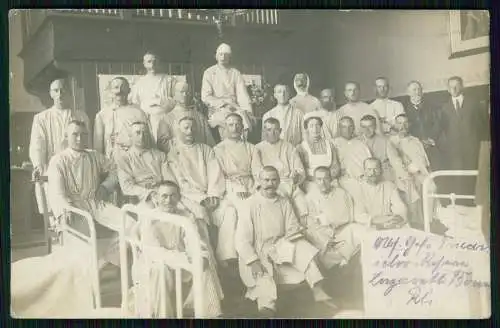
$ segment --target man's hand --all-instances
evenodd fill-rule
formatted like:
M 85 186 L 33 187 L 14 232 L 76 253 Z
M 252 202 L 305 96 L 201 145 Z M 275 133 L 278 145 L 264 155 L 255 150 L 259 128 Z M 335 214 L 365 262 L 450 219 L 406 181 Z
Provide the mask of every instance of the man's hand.
M 256 279 L 262 277 L 266 271 L 266 270 L 262 265 L 259 259 L 250 264 L 250 266 L 253 278 Z
M 97 190 L 96 193 L 96 197 L 98 200 L 107 201 L 110 193 L 105 187 L 101 185 Z
M 251 196 L 251 193 L 249 192 L 237 192 L 236 195 L 242 200 L 246 199 Z
M 212 211 L 218 207 L 220 203 L 220 201 L 218 197 L 211 196 L 213 197 L 208 197 L 204 199 L 200 204 L 209 210 Z

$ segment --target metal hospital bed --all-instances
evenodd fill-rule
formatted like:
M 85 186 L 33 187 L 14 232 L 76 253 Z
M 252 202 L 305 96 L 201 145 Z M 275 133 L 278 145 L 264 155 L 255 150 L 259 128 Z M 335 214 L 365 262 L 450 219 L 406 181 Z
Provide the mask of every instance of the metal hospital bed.
M 175 271 L 176 313 L 177 318 L 183 318 L 182 279 L 181 274 L 184 269 L 192 274 L 194 309 L 196 319 L 204 317 L 204 304 L 202 275 L 203 269 L 201 246 L 201 240 L 196 225 L 192 222 L 184 217 L 172 214 L 162 213 L 161 214 L 147 209 L 143 209 L 131 204 L 126 204 L 121 208 L 125 215 L 132 215 L 136 216 L 140 227 L 144 227 L 143 223 L 149 224 L 153 222 L 162 222 L 174 225 L 179 226 L 184 230 L 188 241 L 187 250 L 191 256 L 190 260 L 184 252 L 168 250 L 162 247 L 154 246 L 150 246 L 141 238 L 129 235 L 125 235 L 125 220 L 122 220 L 122 225 L 120 233 L 120 258 L 122 263 L 126 261 L 127 253 L 127 244 L 132 248 L 132 258 L 134 264 L 139 263 L 144 264 L 147 270 L 154 266 L 159 267 L 159 272 L 160 300 L 158 317 L 162 318 L 166 317 L 165 306 L 168 297 L 166 288 L 165 271 L 167 266 Z M 153 315 L 152 311 L 153 305 L 151 302 L 151 286 L 148 282 L 146 286 L 139 286 L 139 288 L 146 288 L 147 292 L 147 305 L 148 312 L 141 315 L 151 318 Z M 128 306 L 129 302 L 128 293 L 124 293 L 122 301 L 122 307 Z M 144 262 L 139 262 L 139 256 L 143 256 Z M 134 316 L 137 316 L 137 301 L 136 304 Z M 128 286 L 122 284 L 122 290 Z

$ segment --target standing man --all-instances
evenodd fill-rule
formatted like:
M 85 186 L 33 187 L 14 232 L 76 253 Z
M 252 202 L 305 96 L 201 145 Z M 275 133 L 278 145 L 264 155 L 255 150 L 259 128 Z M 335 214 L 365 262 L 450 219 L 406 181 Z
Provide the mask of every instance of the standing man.
M 145 113 L 137 107 L 128 103 L 128 96 L 130 92 L 130 88 L 127 79 L 120 77 L 116 77 L 110 82 L 111 88 L 110 92 L 112 93 L 113 97 L 111 106 L 103 109 L 96 114 L 94 132 L 94 149 L 111 159 L 114 160 L 117 155 L 130 147 L 131 143 L 130 138 L 132 134 L 132 123 L 137 122 L 144 122 L 149 127 L 148 119 Z
M 156 134 L 159 121 L 164 114 L 169 112 L 173 108 L 175 104 L 172 100 L 170 94 L 172 81 L 165 75 L 159 73 L 159 59 L 153 52 L 147 52 L 143 58 L 143 64 L 146 71 L 146 74 L 137 80 L 131 93 L 131 101 L 143 110 L 148 115 L 152 129 L 153 134 L 153 138 L 157 138 Z
M 173 110 L 166 114 L 159 124 L 159 134 L 165 139 L 159 143 L 163 146 L 160 148 L 164 148 L 166 141 L 174 138 L 177 133 L 178 124 L 177 123 L 180 118 L 184 116 L 191 116 L 195 121 L 196 129 L 192 132 L 196 133 L 194 137 L 196 142 L 205 144 L 211 147 L 215 146 L 215 141 L 210 130 L 209 124 L 204 116 L 195 108 L 188 105 L 189 85 L 185 82 L 176 82 L 174 89 L 174 96 L 175 106 Z M 167 151 L 167 149 L 162 149 L 162 150 Z
M 277 101 L 277 105 L 266 113 L 263 116 L 262 122 L 266 121 L 270 118 L 274 118 L 278 120 L 281 128 L 280 138 L 294 146 L 296 146 L 302 142 L 304 133 L 303 120 L 304 115 L 302 111 L 297 108 L 290 103 L 290 94 L 288 86 L 277 84 L 274 89 L 274 96 Z M 264 131 L 262 136 L 264 140 Z
M 315 97 L 309 94 L 310 80 L 308 74 L 304 73 L 297 73 L 294 78 L 294 87 L 297 94 L 289 102 L 304 114 L 321 109 L 321 104 L 319 100 Z
M 209 109 L 209 122 L 212 127 L 217 127 L 222 140 L 225 136 L 223 130 L 226 116 L 230 113 L 236 112 L 242 117 L 244 128 L 244 136 L 245 138 L 252 129 L 255 119 L 252 111 L 251 102 L 244 80 L 240 71 L 230 65 L 230 61 L 232 52 L 229 45 L 223 43 L 217 49 L 215 57 L 218 63 L 205 70 L 202 80 L 201 99 L 206 104 Z
M 338 132 L 337 130 L 340 118 L 339 113 L 337 110 L 336 103 L 334 97 L 334 89 L 323 89 L 320 94 L 320 101 L 322 106 L 320 110 L 320 113 L 324 114 L 323 119 L 324 124 L 323 128 L 326 138 L 332 139 L 336 137 Z
M 354 122 L 355 126 L 355 134 L 358 135 L 360 134 L 360 122 L 362 117 L 366 115 L 370 115 L 374 116 L 377 120 L 377 133 L 380 133 L 380 126 L 378 123 L 378 115 L 374 109 L 364 102 L 360 101 L 359 98 L 360 88 L 358 82 L 347 82 L 345 86 L 344 94 L 347 101 L 348 102 L 339 109 L 339 116 L 341 117 L 348 116 L 352 118 Z
M 61 78 L 53 80 L 50 84 L 49 92 L 53 102 L 53 106 L 35 115 L 33 121 L 30 140 L 29 151 L 29 156 L 33 166 L 33 179 L 36 180 L 46 173 L 50 159 L 57 153 L 65 149 L 67 145 L 65 137 L 66 128 L 69 123 L 74 120 L 82 121 L 87 126 L 89 126 L 89 119 L 86 113 L 80 110 L 72 109 L 68 108 L 68 80 Z M 40 213 L 42 211 L 41 196 L 41 190 L 35 189 Z M 44 187 L 47 188 L 47 183 Z
M 388 98 L 390 87 L 388 78 L 384 77 L 378 77 L 375 81 L 376 100 L 375 100 L 370 104 L 372 108 L 376 111 L 380 120 L 382 124 L 382 132 L 386 134 L 390 134 L 393 130 L 395 122 L 395 118 L 399 115 L 404 113 L 403 105 L 399 102 Z
M 442 155 L 442 168 L 450 170 L 456 169 L 461 170 L 476 170 L 478 165 L 479 150 L 481 141 L 489 139 L 489 116 L 486 109 L 481 106 L 479 102 L 463 92 L 464 85 L 461 77 L 455 76 L 448 79 L 448 90 L 450 97 L 443 107 L 443 119 L 441 128 L 443 132 L 437 143 Z M 453 192 L 457 194 L 472 194 L 474 191 L 474 183 L 466 179 L 462 178 L 445 188 L 449 192 Z
M 404 105 L 404 109 L 408 119 L 409 127 L 409 134 L 419 139 L 423 144 L 429 158 L 431 166 L 435 169 L 439 168 L 439 158 L 440 152 L 437 147 L 436 143 L 441 133 L 442 122 L 442 111 L 425 100 L 421 83 L 417 81 L 412 81 L 408 84 L 407 93 L 408 97 Z

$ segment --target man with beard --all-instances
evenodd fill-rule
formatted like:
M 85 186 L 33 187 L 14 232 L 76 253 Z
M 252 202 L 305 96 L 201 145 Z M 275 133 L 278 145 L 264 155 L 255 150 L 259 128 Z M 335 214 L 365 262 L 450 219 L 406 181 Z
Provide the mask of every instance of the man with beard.
M 381 129 L 383 133 L 388 134 L 392 132 L 395 122 L 395 118 L 399 115 L 404 113 L 404 109 L 402 104 L 400 102 L 389 99 L 388 96 L 390 89 L 389 80 L 385 77 L 380 77 L 375 80 L 376 101 L 375 99 L 370 105 L 377 113 L 382 125 Z
M 378 115 L 374 109 L 364 102 L 359 100 L 360 87 L 357 82 L 347 82 L 345 86 L 344 94 L 347 101 L 346 104 L 339 108 L 339 117 L 343 117 L 348 116 L 352 118 L 354 122 L 355 126 L 355 134 L 360 136 L 360 122 L 362 117 L 366 115 L 370 115 L 376 118 L 377 122 L 376 126 L 378 127 L 376 132 L 380 134 L 380 126 L 379 122 Z
M 323 127 L 324 133 L 326 138 L 333 139 L 337 136 L 338 131 L 337 131 L 340 118 L 339 113 L 337 109 L 334 97 L 334 89 L 323 89 L 320 94 L 320 100 L 322 107 L 320 113 L 324 113 L 323 122 L 325 123 Z
M 411 81 L 408 85 L 407 91 L 408 97 L 407 101 L 404 104 L 404 109 L 408 119 L 409 127 L 409 134 L 419 139 L 423 144 L 429 158 L 431 165 L 434 169 L 439 168 L 439 151 L 436 143 L 441 133 L 442 123 L 442 116 L 441 112 L 438 108 L 433 106 L 426 101 L 423 96 L 422 85 L 417 81 Z
M 246 297 L 252 300 L 256 300 L 260 314 L 265 317 L 272 317 L 276 313 L 275 304 L 278 296 L 277 291 L 277 284 L 298 284 L 305 281 L 313 291 L 315 301 L 324 303 L 335 309 L 330 297 L 326 294 L 320 285 L 323 279 L 322 275 L 315 260 L 318 250 L 303 238 L 300 225 L 294 213 L 289 199 L 279 196 L 277 189 L 280 183 L 277 169 L 266 165 L 260 173 L 261 189 L 248 200 L 248 210 L 242 213 L 239 218 L 235 237 L 236 245 L 240 260 L 240 275 L 247 288 Z
M 215 57 L 218 63 L 205 70 L 202 80 L 201 99 L 209 107 L 209 122 L 212 128 L 218 127 L 221 139 L 225 138 L 224 129 L 224 124 L 226 116 L 231 113 L 238 113 L 242 118 L 244 129 L 243 137 L 246 138 L 253 128 L 255 118 L 252 111 L 251 101 L 244 81 L 240 71 L 230 65 L 230 61 L 232 52 L 229 45 L 222 43 L 217 49 Z
M 291 104 L 298 109 L 304 114 L 321 109 L 321 104 L 319 100 L 315 97 L 309 94 L 310 80 L 308 74 L 304 73 L 297 73 L 294 78 L 294 87 L 297 94 L 290 101 Z

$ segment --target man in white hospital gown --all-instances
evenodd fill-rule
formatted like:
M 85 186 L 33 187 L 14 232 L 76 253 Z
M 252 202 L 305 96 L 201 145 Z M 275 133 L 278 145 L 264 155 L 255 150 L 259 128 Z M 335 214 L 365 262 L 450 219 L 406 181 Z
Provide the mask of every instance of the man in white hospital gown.
M 223 43 L 217 48 L 215 57 L 218 63 L 205 70 L 202 80 L 201 97 L 202 101 L 206 104 L 209 110 L 209 122 L 212 128 L 218 127 L 221 138 L 225 139 L 224 128 L 225 117 L 230 113 L 234 112 L 238 113 L 242 118 L 244 127 L 244 138 L 252 130 L 255 119 L 252 110 L 250 98 L 248 94 L 245 82 L 240 71 L 230 65 L 230 60 L 232 52 L 229 45 Z
M 152 129 L 152 135 L 156 141 L 159 121 L 167 113 L 172 110 L 175 104 L 171 98 L 171 92 L 173 80 L 167 76 L 158 72 L 159 64 L 158 56 L 148 51 L 143 57 L 143 65 L 146 70 L 146 74 L 138 79 L 135 83 L 130 96 L 132 102 L 142 109 L 148 116 Z
M 327 167 L 331 170 L 332 176 L 336 179 L 340 171 L 340 167 L 338 159 L 338 155 L 332 140 L 323 138 L 322 130 L 323 122 L 320 116 L 313 112 L 304 115 L 304 125 L 306 128 L 306 138 L 301 144 L 297 146 L 297 150 L 306 171 L 306 179 L 303 184 L 303 188 L 305 192 L 308 192 L 310 188 L 314 188 L 316 186 L 312 183 L 314 175 L 314 170 L 318 167 L 322 166 Z
M 262 122 L 264 122 L 269 118 L 274 118 L 278 120 L 280 124 L 281 130 L 280 138 L 285 141 L 291 144 L 295 147 L 302 142 L 304 133 L 303 119 L 304 115 L 302 111 L 289 103 L 290 95 L 288 86 L 277 84 L 274 89 L 274 96 L 277 101 L 277 105 L 263 115 Z
M 376 98 L 370 105 L 377 113 L 381 123 L 382 124 L 381 129 L 383 133 L 387 134 L 391 134 L 394 130 L 395 118 L 399 115 L 404 113 L 404 108 L 401 102 L 396 101 L 388 98 L 390 87 L 388 78 L 384 77 L 380 77 L 375 80 Z
M 176 82 L 174 89 L 174 100 L 176 104 L 173 110 L 166 114 L 159 124 L 159 134 L 163 136 L 167 140 L 173 139 L 177 133 L 178 123 L 179 118 L 188 115 L 193 117 L 196 122 L 195 136 L 194 137 L 196 142 L 206 144 L 211 147 L 215 146 L 215 141 L 212 135 L 207 119 L 198 111 L 193 107 L 188 105 L 187 100 L 188 102 L 189 85 L 185 82 Z
M 237 216 L 236 210 L 230 202 L 225 198 L 226 184 L 223 172 L 214 152 L 210 147 L 195 140 L 197 126 L 195 121 L 191 116 L 180 117 L 177 125 L 178 133 L 176 138 L 169 144 L 168 163 L 176 178 L 184 196 L 193 202 L 204 207 L 210 216 L 210 223 L 217 227 L 218 233 L 218 240 L 216 248 L 216 258 L 224 264 L 237 258 L 234 242 L 234 232 L 236 228 Z
M 225 122 L 225 128 L 227 138 L 220 142 L 214 149 L 215 155 L 219 162 L 225 177 L 226 187 L 226 197 L 236 208 L 238 213 L 246 211 L 246 200 L 256 189 L 255 181 L 258 176 L 261 166 L 256 147 L 252 144 L 241 139 L 243 127 L 242 120 L 238 114 L 233 113 L 228 115 Z
M 318 188 L 311 191 L 306 195 L 308 214 L 301 223 L 307 228 L 305 234 L 307 238 L 320 252 L 318 258 L 324 269 L 329 270 L 338 265 L 342 266 L 348 263 L 351 258 L 359 251 L 360 243 L 360 234 L 367 229 L 364 226 L 354 223 L 355 206 L 351 197 L 344 189 L 333 186 L 331 174 L 329 169 L 325 167 L 318 167 L 314 173 L 314 181 Z
M 349 82 L 345 84 L 344 93 L 347 103 L 339 108 L 339 117 L 349 116 L 353 119 L 355 126 L 355 134 L 358 135 L 360 134 L 360 122 L 362 117 L 366 115 L 370 115 L 374 116 L 377 120 L 377 133 L 381 133 L 380 126 L 378 123 L 379 118 L 377 113 L 371 106 L 366 103 L 359 100 L 360 88 L 359 84 L 356 82 Z
M 275 305 L 277 298 L 277 285 L 284 284 L 298 284 L 305 281 L 312 289 L 315 301 L 325 302 L 334 307 L 329 296 L 325 293 L 320 285 L 323 277 L 315 260 L 318 250 L 301 236 L 301 227 L 294 213 L 289 199 L 279 196 L 277 189 L 280 183 L 278 172 L 273 167 L 265 166 L 261 172 L 261 189 L 249 199 L 248 211 L 244 212 L 239 218 L 236 234 L 236 245 L 240 260 L 240 275 L 247 288 L 246 298 L 257 301 L 258 309 L 262 316 L 273 316 L 275 311 Z
M 39 113 L 34 116 L 32 125 L 29 149 L 29 156 L 30 160 L 33 165 L 33 179 L 38 179 L 41 175 L 46 175 L 47 167 L 52 156 L 66 148 L 65 134 L 68 123 L 74 120 L 83 121 L 88 128 L 89 124 L 89 118 L 85 112 L 77 109 L 71 109 L 68 107 L 69 85 L 67 80 L 62 78 L 51 81 L 49 92 L 53 102 L 53 106 Z M 36 189 L 36 195 L 40 213 L 42 210 L 41 190 Z
M 365 160 L 364 165 L 364 174 L 357 184 L 348 190 L 354 201 L 356 212 L 354 218 L 355 222 L 367 227 L 383 229 L 405 227 L 407 222 L 407 208 L 400 196 L 397 187 L 393 182 L 383 180 L 380 160 L 376 158 L 370 158 Z
M 12 309 L 18 316 L 39 318 L 54 317 L 69 317 L 89 311 L 93 308 L 91 293 L 91 253 L 71 235 L 65 235 L 63 247 L 44 257 L 29 258 L 12 264 L 12 276 L 11 285 Z M 68 206 L 75 207 L 89 213 L 98 224 L 107 227 L 119 227 L 122 219 L 120 209 L 103 201 L 110 192 L 116 178 L 112 166 L 106 158 L 94 150 L 85 149 L 88 132 L 83 121 L 74 121 L 67 126 L 68 148 L 55 155 L 50 161 L 48 170 L 49 188 L 49 197 L 55 217 L 62 219 Z M 96 225 L 98 242 L 97 247 L 99 267 L 101 267 L 108 261 L 118 264 L 118 253 L 110 250 L 113 240 L 112 235 L 105 234 L 100 226 Z M 89 235 L 88 226 L 82 219 L 72 216 L 68 220 L 68 225 L 84 234 Z M 133 223 L 128 221 L 124 223 L 127 230 L 132 227 Z M 107 178 L 101 183 L 102 174 L 108 174 Z
M 395 127 L 397 134 L 390 137 L 391 142 L 399 153 L 403 160 L 404 167 L 410 176 L 418 194 L 418 199 L 409 204 L 410 216 L 410 222 L 419 227 L 423 227 L 423 219 L 421 195 L 422 191 L 422 186 L 425 179 L 430 173 L 430 164 L 423 143 L 417 138 L 409 134 L 409 124 L 407 116 L 404 114 L 400 114 L 395 119 Z M 432 184 L 432 188 L 436 188 L 433 182 Z M 416 199 L 416 196 L 409 199 Z
M 320 110 L 322 106 L 319 100 L 315 97 L 309 94 L 310 80 L 309 75 L 305 73 L 299 73 L 294 76 L 294 88 L 297 94 L 290 100 L 290 103 L 304 114 L 314 111 Z
M 263 141 L 256 145 L 262 166 L 272 166 L 277 169 L 280 175 L 280 185 L 278 189 L 280 195 L 291 199 L 296 213 L 300 217 L 305 211 L 305 203 L 304 194 L 299 187 L 305 179 L 305 172 L 299 156 L 292 144 L 280 139 L 281 130 L 280 123 L 277 119 L 270 117 L 263 122 Z
M 169 266 L 165 271 L 166 288 L 167 298 L 163 309 L 160 300 L 160 274 L 159 265 L 147 266 L 145 262 L 146 258 L 140 253 L 133 265 L 134 297 L 132 303 L 136 314 L 142 317 L 163 317 L 170 318 L 175 317 L 175 296 L 176 290 L 174 270 Z M 159 221 L 142 220 L 136 231 L 144 246 L 153 247 L 142 252 L 152 252 L 148 255 L 159 260 L 166 253 L 176 251 L 176 256 L 180 259 L 191 260 L 194 255 L 190 253 L 189 244 L 185 231 L 181 226 Z M 205 318 L 214 318 L 221 315 L 221 300 L 224 296 L 220 284 L 215 265 L 210 249 L 208 236 L 200 230 L 201 252 L 203 260 L 203 268 L 201 285 L 203 289 L 203 309 Z M 177 215 L 181 219 L 192 221 L 204 220 L 196 217 L 189 209 L 179 205 L 181 197 L 179 187 L 174 181 L 161 181 L 152 196 L 153 212 L 160 216 L 167 213 Z M 194 297 L 192 288 L 183 288 L 183 306 L 192 308 Z M 181 275 L 182 283 L 192 285 L 192 273 L 183 270 Z M 185 290 L 189 291 L 186 296 Z M 151 303 L 147 302 L 148 298 Z
M 115 160 L 115 157 L 130 147 L 130 139 L 132 123 L 137 122 L 141 122 L 148 123 L 148 119 L 145 113 L 139 108 L 134 105 L 129 104 L 127 99 L 130 89 L 128 81 L 122 77 L 116 77 L 110 83 L 110 91 L 113 95 L 112 104 L 108 107 L 103 109 L 96 115 L 94 127 L 94 149 L 101 153 L 106 155 L 110 159 Z
M 376 118 L 370 115 L 367 115 L 362 118 L 360 123 L 362 135 L 358 138 L 367 145 L 371 152 L 372 156 L 378 158 L 382 164 L 383 176 L 385 180 L 394 182 L 399 189 L 406 194 L 406 201 L 410 204 L 417 201 L 420 198 L 414 182 L 412 180 L 410 175 L 404 167 L 403 158 L 391 142 L 387 136 L 376 133 Z

